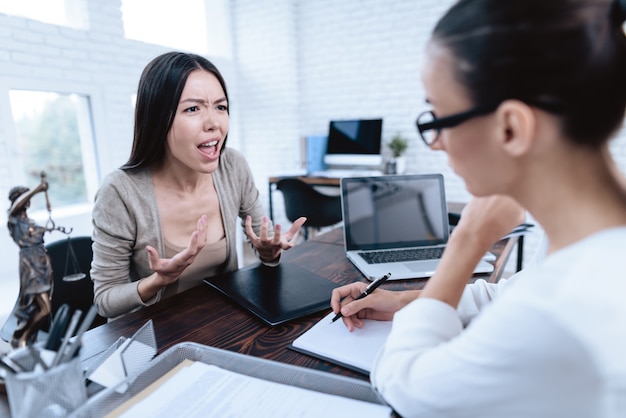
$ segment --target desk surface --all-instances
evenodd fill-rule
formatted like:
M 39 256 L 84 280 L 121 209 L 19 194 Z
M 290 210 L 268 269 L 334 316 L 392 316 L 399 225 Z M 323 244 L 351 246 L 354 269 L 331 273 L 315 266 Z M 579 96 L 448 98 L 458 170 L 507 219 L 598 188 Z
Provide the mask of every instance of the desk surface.
M 364 376 L 343 368 L 295 352 L 287 348 L 291 342 L 330 311 L 325 311 L 274 327 L 269 327 L 235 303 L 230 301 L 208 286 L 200 286 L 92 330 L 85 334 L 84 354 L 85 358 L 96 354 L 117 340 L 120 335 L 130 336 L 149 319 L 153 319 L 159 353 L 180 342 L 190 341 L 251 355 L 350 376 L 366 380 Z M 341 229 L 336 229 L 297 246 L 283 254 L 283 260 L 295 263 L 301 267 L 339 284 L 345 284 L 365 279 L 344 255 Z M 421 288 L 425 283 L 425 279 L 387 283 L 384 288 Z
M 243 309 L 208 286 L 199 286 L 89 331 L 84 336 L 81 358 L 88 359 L 104 351 L 121 336 L 129 337 L 149 319 L 153 320 L 159 354 L 179 342 L 190 341 L 250 355 L 366 380 L 365 376 L 339 366 L 290 350 L 287 345 L 327 314 L 329 310 L 274 327 L 269 327 Z M 284 253 L 283 258 L 332 281 L 341 284 L 366 280 L 344 255 L 342 230 L 338 228 L 316 237 Z M 383 286 L 387 289 L 421 289 L 427 280 L 413 280 L 388 282 Z M 505 264 L 513 244 L 511 240 L 501 242 L 494 247 L 494 252 L 501 254 L 496 263 L 496 270 Z M 7 395 L 0 395 L 0 417 L 9 416 Z M 488 278 L 490 275 L 483 275 L 478 277 Z

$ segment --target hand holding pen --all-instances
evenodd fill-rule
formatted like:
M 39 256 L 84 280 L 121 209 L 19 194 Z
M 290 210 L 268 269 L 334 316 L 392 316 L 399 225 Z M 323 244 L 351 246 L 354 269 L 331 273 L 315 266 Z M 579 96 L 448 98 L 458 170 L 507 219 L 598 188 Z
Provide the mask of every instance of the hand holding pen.
M 387 273 L 387 274 L 375 280 L 366 287 L 354 300 L 358 300 L 362 299 L 370 294 L 377 288 L 381 285 L 385 283 L 390 277 L 392 273 Z M 333 317 L 332 322 L 334 322 L 339 319 L 343 316 L 340 309 L 339 312 Z

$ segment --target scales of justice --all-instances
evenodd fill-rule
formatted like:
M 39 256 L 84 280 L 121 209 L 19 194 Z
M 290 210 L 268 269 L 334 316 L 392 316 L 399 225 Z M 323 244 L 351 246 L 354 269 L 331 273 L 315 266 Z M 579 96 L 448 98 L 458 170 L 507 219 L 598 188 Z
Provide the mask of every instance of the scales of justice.
M 78 262 L 70 241 L 70 235 L 73 229 L 55 225 L 51 215 L 51 207 L 48 192 L 49 185 L 46 174 L 42 170 L 40 184 L 32 190 L 23 186 L 16 186 L 11 189 L 8 196 L 11 203 L 8 213 L 8 220 L 7 224 L 11 237 L 19 247 L 19 268 L 20 286 L 18 298 L 12 314 L 18 320 L 10 342 L 12 347 L 16 348 L 32 344 L 36 341 L 38 332 L 49 322 L 51 314 L 51 299 L 53 292 L 53 273 L 49 257 L 44 244 L 44 234 L 48 232 L 57 231 L 67 235 L 67 246 L 64 281 L 75 281 L 83 279 L 86 275 L 80 271 Z M 27 210 L 30 206 L 31 199 L 38 193 L 44 193 L 48 215 L 48 220 L 44 226 L 37 225 L 35 221 L 28 217 Z

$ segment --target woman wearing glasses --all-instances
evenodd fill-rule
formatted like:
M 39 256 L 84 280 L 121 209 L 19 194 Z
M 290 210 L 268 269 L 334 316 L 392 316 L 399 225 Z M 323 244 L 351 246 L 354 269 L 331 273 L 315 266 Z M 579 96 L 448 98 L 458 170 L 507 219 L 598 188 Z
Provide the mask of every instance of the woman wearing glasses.
M 456 417 L 626 417 L 626 304 L 623 299 L 626 294 L 626 192 L 609 158 L 608 141 L 623 124 L 626 103 L 626 38 L 623 27 L 626 16 L 625 0 L 528 0 L 513 3 L 496 0 L 460 0 L 437 24 L 427 46 L 422 77 L 430 109 L 417 119 L 418 133 L 430 148 L 447 152 L 450 165 L 465 180 L 468 190 L 478 198 L 470 203 L 452 237 L 440 267 L 421 292 L 392 292 L 379 289 L 364 299 L 353 301 L 366 284 L 344 286 L 333 293 L 331 304 L 335 312 L 341 310 L 347 328 L 361 327 L 363 318 L 394 319 L 393 329 L 374 366 L 371 377 L 373 385 L 401 416 Z M 546 258 L 511 278 L 496 284 L 479 283 L 465 285 L 473 267 L 491 244 L 521 220 L 517 200 L 544 227 L 549 244 Z

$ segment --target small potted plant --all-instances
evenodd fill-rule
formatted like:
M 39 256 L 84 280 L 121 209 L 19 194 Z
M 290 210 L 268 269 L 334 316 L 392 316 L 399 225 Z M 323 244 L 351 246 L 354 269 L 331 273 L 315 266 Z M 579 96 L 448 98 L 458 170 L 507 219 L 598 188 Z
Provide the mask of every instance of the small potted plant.
M 392 158 L 387 164 L 387 169 L 385 170 L 387 174 L 403 174 L 405 170 L 406 166 L 406 162 L 403 155 L 408 147 L 408 140 L 405 138 L 398 132 L 388 143 L 387 141 L 387 147 L 391 150 L 392 154 Z

